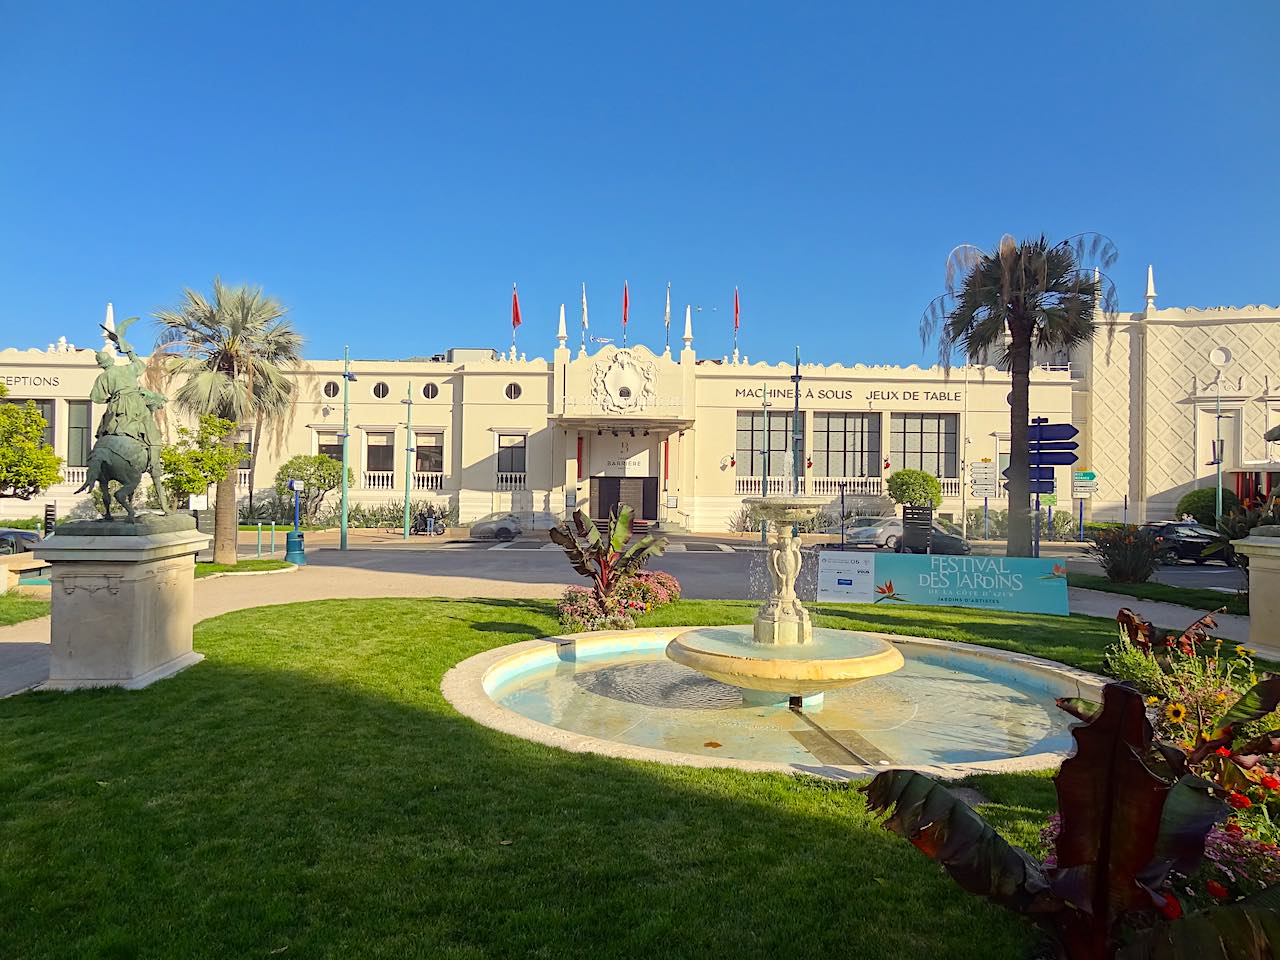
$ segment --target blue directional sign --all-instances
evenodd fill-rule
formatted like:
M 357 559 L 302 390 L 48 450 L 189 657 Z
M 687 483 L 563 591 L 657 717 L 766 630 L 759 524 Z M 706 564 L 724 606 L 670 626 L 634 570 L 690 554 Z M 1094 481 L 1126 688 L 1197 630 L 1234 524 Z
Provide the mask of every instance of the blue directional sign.
M 1030 482 L 1029 487 L 1029 493 L 1034 494 L 1051 494 L 1055 492 L 1055 483 L 1051 480 L 1035 480 Z
M 1028 471 L 1028 476 L 1030 480 L 1047 480 L 1052 481 L 1054 477 L 1054 472 L 1053 467 L 1031 467 Z M 1009 477 L 1009 469 L 1005 469 L 1002 474 L 1007 480 Z
M 1079 432 L 1078 426 L 1068 423 L 1055 424 L 1047 423 L 1033 423 L 1030 427 L 1033 443 L 1036 439 L 1043 441 L 1068 441 L 1077 436 Z
M 1078 462 L 1078 444 L 1072 439 L 1080 432 L 1075 425 L 1068 423 L 1053 424 L 1044 422 L 1043 418 L 1037 418 L 1029 427 L 1029 461 L 1032 468 L 1039 467 L 1066 466 Z
M 1031 456 L 1031 463 L 1037 466 L 1070 465 L 1078 462 L 1079 457 L 1075 452 L 1067 451 L 1052 451 L 1046 452 L 1033 450 Z

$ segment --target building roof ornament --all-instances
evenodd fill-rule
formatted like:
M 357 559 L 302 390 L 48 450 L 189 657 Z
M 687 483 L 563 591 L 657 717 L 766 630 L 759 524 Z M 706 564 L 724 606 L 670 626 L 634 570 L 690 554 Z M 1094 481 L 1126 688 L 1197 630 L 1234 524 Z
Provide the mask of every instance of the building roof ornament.
M 1153 265 L 1148 265 L 1145 299 L 1147 312 L 1156 310 L 1156 300 L 1157 296 L 1154 279 Z
M 567 347 L 567 332 L 566 325 L 565 304 L 560 304 L 558 329 L 556 337 L 558 348 L 563 349 Z
M 684 349 L 692 349 L 693 334 L 692 331 L 691 305 L 686 305 L 683 339 Z

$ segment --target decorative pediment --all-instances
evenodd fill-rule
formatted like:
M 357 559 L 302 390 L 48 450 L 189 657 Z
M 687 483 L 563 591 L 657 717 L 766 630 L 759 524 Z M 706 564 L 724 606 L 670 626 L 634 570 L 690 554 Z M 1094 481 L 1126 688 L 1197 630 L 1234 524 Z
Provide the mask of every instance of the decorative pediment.
M 657 372 L 654 362 L 643 358 L 631 349 L 623 348 L 615 351 L 611 356 L 597 360 L 592 369 L 591 402 L 607 412 L 616 414 L 645 411 L 656 402 L 655 382 Z

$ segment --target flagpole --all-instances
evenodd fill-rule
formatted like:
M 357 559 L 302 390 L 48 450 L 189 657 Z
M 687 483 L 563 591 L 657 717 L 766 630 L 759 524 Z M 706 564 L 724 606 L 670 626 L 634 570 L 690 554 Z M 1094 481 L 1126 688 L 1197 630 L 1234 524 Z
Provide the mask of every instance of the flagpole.
M 582 284 L 582 311 L 581 334 L 581 352 L 584 356 L 586 352 L 585 344 L 586 344 L 588 325 L 588 319 L 587 298 L 585 288 L 585 281 Z
M 515 322 L 514 304 L 516 303 L 517 292 L 516 285 L 513 281 L 513 318 L 512 329 L 511 352 L 512 358 L 514 359 L 516 352 L 516 333 L 517 325 Z
M 666 302 L 664 318 L 665 330 L 665 342 L 664 353 L 670 354 L 670 322 L 671 318 L 670 313 L 670 293 L 671 285 L 668 281 L 666 296 Z

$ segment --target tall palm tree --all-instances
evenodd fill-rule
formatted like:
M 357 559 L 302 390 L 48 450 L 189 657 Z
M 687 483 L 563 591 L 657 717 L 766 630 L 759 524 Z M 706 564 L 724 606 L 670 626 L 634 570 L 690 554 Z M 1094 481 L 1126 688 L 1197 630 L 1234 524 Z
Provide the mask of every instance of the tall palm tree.
M 937 334 L 941 363 L 949 369 L 952 350 L 959 346 L 968 361 L 986 364 L 993 355 L 997 365 L 1011 373 L 1010 415 L 1009 510 L 1008 556 L 1030 556 L 1032 549 L 1032 522 L 1029 473 L 1029 388 L 1033 354 L 1067 351 L 1094 338 L 1098 312 L 1115 313 L 1116 289 L 1104 273 L 1118 256 L 1112 241 L 1098 234 L 1084 234 L 1053 244 L 1043 236 L 1018 243 L 1007 234 L 990 253 L 966 245 L 953 250 L 947 261 L 946 292 L 930 304 L 920 322 L 921 337 L 926 346 Z
M 285 316 L 286 308 L 258 287 L 242 286 L 228 287 L 215 277 L 212 300 L 187 287 L 182 301 L 175 310 L 158 311 L 155 315 L 161 327 L 155 351 L 169 374 L 183 378 L 174 396 L 176 407 L 194 415 L 212 414 L 244 426 L 280 415 L 291 404 L 296 386 L 285 372 L 299 364 L 302 339 Z M 233 468 L 216 486 L 214 562 L 235 564 L 238 521 L 236 506 L 236 472 Z M 224 442 L 234 444 L 234 433 Z

